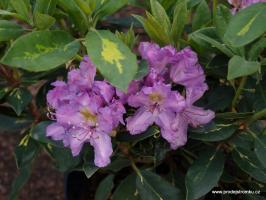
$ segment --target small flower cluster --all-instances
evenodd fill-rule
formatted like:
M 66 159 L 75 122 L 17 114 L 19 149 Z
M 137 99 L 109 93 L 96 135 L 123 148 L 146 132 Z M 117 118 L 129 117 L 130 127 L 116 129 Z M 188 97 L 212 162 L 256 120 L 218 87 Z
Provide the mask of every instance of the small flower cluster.
M 161 136 L 170 143 L 172 149 L 176 149 L 186 143 L 187 139 L 187 129 L 188 125 L 195 127 L 210 122 L 214 117 L 214 112 L 194 106 L 193 103 L 201 97 L 208 88 L 207 84 L 205 82 L 205 76 L 201 67 L 198 63 L 197 54 L 189 48 L 186 48 L 178 52 L 172 46 L 168 46 L 161 48 L 156 44 L 144 42 L 139 45 L 139 51 L 142 57 L 148 61 L 149 69 L 148 75 L 142 80 L 137 82 L 135 80 L 130 86 L 130 90 L 131 94 L 127 94 L 127 103 L 131 106 L 137 109 L 135 115 L 127 118 L 127 128 L 132 135 L 141 133 L 154 123 L 160 127 L 161 131 Z M 172 89 L 173 83 L 184 86 L 185 88 L 186 98 L 177 91 Z
M 96 74 L 96 68 L 86 56 L 78 69 L 71 70 L 68 74 L 68 82 L 57 81 L 52 84 L 55 88 L 47 93 L 47 100 L 49 104 L 55 111 L 52 115 L 56 119 L 56 123 L 51 124 L 47 128 L 47 136 L 51 137 L 55 140 L 63 140 L 64 145 L 71 148 L 73 156 L 79 155 L 84 143 L 89 142 L 94 147 L 95 155 L 95 165 L 99 167 L 103 167 L 110 163 L 110 157 L 113 151 L 111 142 L 110 133 L 118 126 L 119 122 L 123 123 L 123 114 L 125 113 L 125 109 L 122 103 L 116 99 L 114 87 L 104 81 L 95 81 L 94 78 Z
M 103 167 L 110 163 L 110 157 L 113 151 L 110 135 L 117 127 L 119 123 L 124 124 L 123 116 L 126 112 L 124 105 L 127 104 L 136 109 L 135 115 L 127 117 L 126 122 L 127 130 L 133 135 L 142 133 L 153 123 L 160 127 L 162 137 L 169 142 L 172 149 L 176 149 L 186 143 L 187 139 L 187 131 L 188 125 L 195 127 L 210 122 L 214 117 L 214 112 L 193 105 L 204 93 L 208 88 L 203 70 L 198 62 L 197 54 L 188 47 L 178 52 L 172 46 L 168 46 L 161 48 L 156 44 L 144 42 L 139 45 L 139 52 L 143 59 L 147 60 L 149 68 L 148 74 L 141 80 L 133 80 L 130 84 L 127 93 L 123 93 L 109 84 L 105 81 L 95 81 L 96 69 L 87 56 L 81 63 L 79 69 L 71 70 L 68 74 L 68 82 L 57 81 L 52 84 L 55 88 L 49 91 L 47 95 L 47 100 L 49 105 L 55 112 L 51 114 L 56 122 L 47 127 L 47 136 L 51 137 L 55 140 L 62 140 L 65 146 L 70 148 L 74 156 L 79 154 L 82 148 L 84 143 L 89 143 L 94 147 L 95 155 L 95 165 L 99 167 Z M 173 90 L 173 86 L 182 85 L 185 89 L 185 95 L 181 95 L 177 90 Z
M 235 15 L 236 12 L 249 6 L 256 3 L 266 2 L 266 0 L 228 0 L 229 3 L 235 7 L 232 10 L 232 11 Z

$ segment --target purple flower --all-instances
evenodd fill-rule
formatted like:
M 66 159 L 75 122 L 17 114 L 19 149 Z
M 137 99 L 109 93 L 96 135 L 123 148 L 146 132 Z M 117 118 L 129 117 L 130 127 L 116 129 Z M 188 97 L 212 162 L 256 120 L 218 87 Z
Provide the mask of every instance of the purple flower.
M 73 155 L 74 156 L 78 155 L 85 143 L 89 143 L 94 147 L 95 155 L 94 164 L 99 167 L 104 167 L 110 163 L 110 157 L 113 151 L 112 146 L 111 139 L 109 134 L 117 127 L 119 123 L 123 123 L 123 115 L 125 111 L 123 104 L 119 101 L 115 99 L 115 89 L 105 81 L 94 81 L 94 77 L 96 73 L 96 69 L 95 68 L 86 56 L 84 60 L 81 64 L 79 69 L 71 70 L 68 75 L 68 84 L 62 81 L 58 81 L 52 84 L 55 88 L 47 93 L 47 99 L 50 106 L 55 110 L 53 115 L 55 116 L 56 122 L 48 126 L 46 132 L 47 136 L 51 137 L 55 140 L 62 140 L 65 146 L 70 148 Z
M 266 0 L 228 0 L 229 3 L 235 7 L 232 9 L 232 13 L 234 14 L 238 11 L 247 7 L 253 4 L 262 2 L 266 2 Z
M 74 91 L 82 91 L 92 87 L 92 85 L 94 82 L 94 78 L 96 74 L 96 68 L 87 56 L 85 56 L 83 60 L 80 64 L 79 69 L 75 69 L 71 70 L 68 74 L 68 84 L 70 89 Z
M 147 129 L 151 125 L 154 123 L 158 125 L 161 129 L 162 136 L 169 142 L 172 142 L 169 138 L 169 134 L 176 136 L 177 132 L 174 132 L 171 126 L 175 117 L 176 112 L 180 112 L 184 109 L 185 105 L 185 101 L 183 97 L 177 92 L 172 91 L 170 85 L 163 84 L 162 82 L 151 87 L 143 87 L 140 92 L 135 95 L 130 96 L 128 100 L 128 104 L 133 107 L 138 108 L 135 115 L 127 118 L 127 128 L 132 135 L 141 133 Z M 182 137 L 177 143 L 184 139 Z M 181 141 L 180 145 L 184 144 Z
M 171 67 L 170 72 L 170 76 L 173 81 L 174 82 L 183 86 L 188 87 L 194 86 L 205 81 L 205 77 L 204 72 L 201 67 L 198 63 L 198 59 L 197 54 L 188 47 L 187 47 L 176 54 L 175 61 L 175 62 Z
M 175 56 L 176 52 L 175 48 L 169 45 L 162 48 L 160 48 L 157 44 L 146 42 L 141 42 L 139 46 L 139 51 L 141 56 L 148 61 L 151 70 L 152 67 L 157 73 L 164 73 L 166 69 L 166 66 L 172 62 Z
M 193 127 L 197 127 L 208 123 L 215 117 L 215 113 L 213 111 L 209 110 L 205 110 L 202 108 L 191 105 L 190 104 L 190 99 L 186 100 L 187 104 L 185 108 L 182 112 L 177 113 L 174 120 L 173 121 L 172 128 L 178 132 L 178 139 L 181 138 L 183 139 L 183 143 L 185 144 L 187 139 L 187 128 L 189 124 Z M 171 147 L 174 149 L 178 148 L 178 145 L 175 143 L 177 139 L 171 135 L 168 134 L 168 137 L 171 137 L 172 139 Z
M 47 101 L 50 106 L 56 109 L 59 105 L 62 105 L 69 102 L 73 95 L 70 93 L 68 85 L 65 82 L 61 81 L 57 81 L 53 83 L 50 85 L 55 86 L 55 88 L 49 91 L 47 95 Z
M 131 81 L 128 87 L 128 88 L 127 92 L 123 92 L 116 88 L 116 94 L 119 98 L 122 103 L 125 104 L 127 101 L 129 96 L 137 93 L 140 89 L 143 83 L 143 81 L 136 80 L 132 80 L 134 81 Z
M 212 120 L 214 117 L 214 112 L 198 107 L 193 105 L 204 93 L 208 88 L 205 79 L 204 71 L 199 64 L 197 54 L 188 47 L 178 52 L 175 51 L 173 47 L 169 46 L 161 48 L 158 45 L 146 42 L 140 44 L 139 50 L 143 58 L 147 60 L 149 64 L 149 71 L 148 76 L 144 77 L 140 91 L 128 97 L 128 104 L 133 107 L 138 108 L 136 112 L 133 116 L 127 118 L 127 128 L 132 135 L 144 132 L 148 127 L 154 123 L 160 127 L 162 137 L 168 141 L 172 149 L 176 149 L 186 143 L 187 139 L 187 130 L 189 125 L 194 127 L 205 124 Z M 177 92 L 171 90 L 171 80 L 177 84 L 185 86 L 186 99 Z

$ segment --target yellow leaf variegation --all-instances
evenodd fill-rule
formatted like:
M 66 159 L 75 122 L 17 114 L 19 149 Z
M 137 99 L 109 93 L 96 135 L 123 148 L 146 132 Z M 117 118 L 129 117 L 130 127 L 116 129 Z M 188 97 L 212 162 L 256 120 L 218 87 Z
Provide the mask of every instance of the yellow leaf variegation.
M 265 19 L 266 21 L 266 3 L 256 3 L 244 9 L 243 9 L 233 16 L 230 21 L 224 35 L 224 40 L 229 44 L 232 46 L 237 47 L 241 47 L 246 45 L 258 38 L 266 32 Z
M 119 73 L 122 74 L 123 72 L 123 67 L 120 61 L 124 59 L 125 58 L 119 49 L 118 50 L 117 44 L 113 43 L 113 42 L 107 39 L 102 39 L 102 43 L 103 49 L 101 53 L 102 56 L 105 61 L 111 64 L 115 64 L 117 68 Z
M 103 30 L 98 31 L 93 31 L 88 33 L 86 37 L 85 44 L 87 51 L 89 57 L 106 80 L 121 90 L 126 91 L 128 87 L 128 85 L 134 78 L 138 68 L 136 56 L 133 54 L 126 44 L 121 41 L 118 37 L 109 31 Z

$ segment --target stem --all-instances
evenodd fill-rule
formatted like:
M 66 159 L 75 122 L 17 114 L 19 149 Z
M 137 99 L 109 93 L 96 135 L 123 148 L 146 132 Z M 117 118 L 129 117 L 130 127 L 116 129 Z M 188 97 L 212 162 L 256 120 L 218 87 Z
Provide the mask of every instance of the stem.
M 141 181 L 141 183 L 144 183 L 144 179 L 140 171 L 137 167 L 134 161 L 130 156 L 129 158 L 131 162 L 131 165 L 133 169 L 139 177 Z
M 247 126 L 253 123 L 253 122 L 266 116 L 266 108 L 254 114 L 247 122 Z
M 238 102 L 238 100 L 240 96 L 245 84 L 247 80 L 247 76 L 243 76 L 245 77 L 242 77 L 238 88 L 232 102 L 232 110 L 235 110 L 235 107 Z
M 215 17 L 217 12 L 217 8 L 216 10 L 217 6 L 217 0 L 213 0 L 213 5 L 212 3 L 213 11 L 213 17 Z

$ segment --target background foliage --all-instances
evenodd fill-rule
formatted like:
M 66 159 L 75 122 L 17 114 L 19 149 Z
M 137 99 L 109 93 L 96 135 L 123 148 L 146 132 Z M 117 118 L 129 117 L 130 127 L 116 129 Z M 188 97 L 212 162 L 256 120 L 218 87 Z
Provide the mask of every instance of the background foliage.
M 266 131 L 265 127 L 266 109 L 266 77 L 265 73 L 266 61 L 265 54 L 266 40 L 265 35 L 266 3 L 258 3 L 240 11 L 234 15 L 230 12 L 230 5 L 223 1 L 189 0 L 162 0 L 158 1 L 118 0 L 0 0 L 0 7 L 0 117 L 0 131 L 20 133 L 22 138 L 16 149 L 16 160 L 20 173 L 13 183 L 9 199 L 16 199 L 18 192 L 29 178 L 34 159 L 40 151 L 46 151 L 54 160 L 55 165 L 62 173 L 77 170 L 84 171 L 88 179 L 94 174 L 105 174 L 96 192 L 95 199 L 103 200 L 112 196 L 113 200 L 126 199 L 136 200 L 141 199 L 149 200 L 162 199 L 172 200 L 183 199 L 189 200 L 198 199 L 207 199 L 212 188 L 228 190 L 235 189 L 258 190 L 265 193 L 266 173 Z M 190 129 L 188 134 L 189 140 L 185 146 L 175 151 L 170 151 L 168 144 L 158 137 L 160 133 L 156 127 L 152 127 L 142 135 L 133 136 L 120 131 L 114 139 L 115 153 L 109 166 L 99 169 L 93 165 L 92 149 L 86 147 L 79 156 L 73 158 L 68 148 L 64 148 L 62 144 L 51 140 L 45 136 L 45 129 L 49 123 L 47 116 L 46 94 L 50 87 L 50 83 L 59 78 L 64 79 L 68 69 L 77 64 L 83 55 L 89 54 L 101 75 L 116 87 L 125 90 L 132 79 L 143 76 L 147 71 L 145 63 L 138 64 L 132 50 L 139 38 L 134 33 L 134 28 L 143 28 L 151 40 L 163 46 L 170 44 L 179 49 L 189 45 L 199 54 L 201 63 L 207 75 L 207 81 L 210 89 L 197 104 L 215 111 L 217 116 L 213 122 L 203 127 Z M 114 41 L 127 59 L 122 65 L 124 70 L 120 73 L 114 63 L 106 68 L 98 52 L 98 48 L 102 46 L 99 36 Z M 110 16 L 124 6 L 129 5 L 145 9 L 145 15 L 137 15 L 127 18 L 115 18 Z M 243 195 L 243 199 L 265 199 L 261 196 Z M 234 199 L 235 196 L 226 195 L 226 199 Z M 122 32 L 125 28 L 129 31 Z

